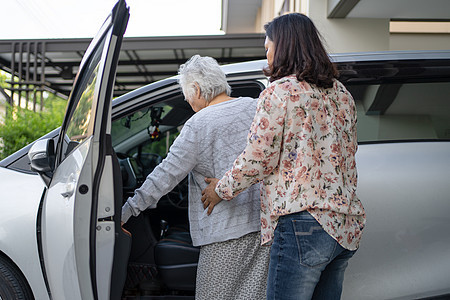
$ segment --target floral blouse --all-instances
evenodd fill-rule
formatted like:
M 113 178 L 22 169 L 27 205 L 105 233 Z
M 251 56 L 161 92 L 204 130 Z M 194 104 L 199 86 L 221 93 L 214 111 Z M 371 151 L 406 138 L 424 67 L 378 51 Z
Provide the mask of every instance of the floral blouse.
M 258 181 L 262 181 L 261 190 L 261 231 L 263 244 L 271 242 L 279 216 L 303 211 L 307 211 L 320 223 L 324 230 L 346 249 L 353 250 L 358 248 L 365 222 L 365 211 L 356 194 L 357 182 L 357 172 L 355 160 L 355 154 L 357 150 L 356 125 L 356 110 L 354 100 L 343 84 L 334 79 L 333 88 L 323 89 L 303 81 L 299 82 L 294 74 L 272 82 L 260 95 L 255 116 L 249 134 L 246 148 L 235 161 L 233 166 L 216 185 L 216 192 L 222 199 L 230 200 L 242 191 Z

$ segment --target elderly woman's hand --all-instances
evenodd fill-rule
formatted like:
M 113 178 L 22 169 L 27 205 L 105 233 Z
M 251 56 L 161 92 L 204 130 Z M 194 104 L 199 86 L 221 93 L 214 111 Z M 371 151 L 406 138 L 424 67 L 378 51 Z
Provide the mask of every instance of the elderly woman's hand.
M 209 184 L 202 192 L 202 196 L 201 200 L 203 203 L 204 210 L 208 208 L 208 210 L 207 214 L 210 215 L 213 210 L 214 206 L 223 200 L 216 194 L 215 189 L 216 185 L 219 180 L 220 179 L 214 178 L 205 178 L 205 182 Z
M 132 234 L 127 230 L 123 227 L 124 223 L 125 222 L 121 222 L 121 227 L 123 231 L 124 232 L 131 237 L 132 237 Z

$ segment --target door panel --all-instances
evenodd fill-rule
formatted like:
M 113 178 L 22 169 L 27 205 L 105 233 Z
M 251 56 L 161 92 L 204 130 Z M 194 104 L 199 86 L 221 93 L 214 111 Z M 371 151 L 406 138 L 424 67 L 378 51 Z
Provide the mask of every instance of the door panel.
M 86 159 L 91 140 L 90 138 L 74 151 L 59 166 L 53 176 L 52 181 L 47 193 L 42 216 L 42 237 L 44 258 L 47 276 L 51 293 L 55 299 L 81 299 L 77 273 L 77 268 L 75 256 L 74 233 L 74 201 L 75 195 L 67 196 L 62 196 L 75 185 L 75 189 L 80 175 L 82 166 Z
M 114 214 L 114 186 L 113 177 L 110 175 L 113 174 L 112 157 L 110 155 L 106 156 L 103 170 L 103 174 L 100 181 L 99 198 L 97 210 L 96 241 L 96 260 L 97 288 L 99 292 L 99 299 L 109 299 L 109 292 L 111 288 L 111 277 L 114 255 L 114 238 L 115 232 L 114 223 L 111 218 Z
M 118 297 L 110 294 L 115 249 L 117 236 L 124 233 L 117 232 L 120 227 L 120 220 L 117 215 L 120 210 L 116 207 L 121 199 L 121 195 L 114 186 L 113 150 L 110 142 L 111 102 L 119 51 L 129 14 L 125 2 L 120 0 L 117 4 L 86 52 L 75 81 L 56 148 L 56 168 L 43 204 L 42 234 L 43 238 L 43 256 L 51 294 L 53 299 L 109 299 Z

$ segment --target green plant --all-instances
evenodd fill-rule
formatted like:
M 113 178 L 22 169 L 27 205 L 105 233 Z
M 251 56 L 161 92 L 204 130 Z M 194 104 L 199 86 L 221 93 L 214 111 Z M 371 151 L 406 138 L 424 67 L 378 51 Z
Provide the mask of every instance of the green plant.
M 46 101 L 45 110 L 41 112 L 33 112 L 33 111 L 17 107 L 8 107 L 9 113 L 3 118 L 3 122 L 0 122 L 0 159 L 2 159 L 13 153 L 47 133 L 61 125 L 63 120 L 66 102 L 55 97 L 49 97 Z

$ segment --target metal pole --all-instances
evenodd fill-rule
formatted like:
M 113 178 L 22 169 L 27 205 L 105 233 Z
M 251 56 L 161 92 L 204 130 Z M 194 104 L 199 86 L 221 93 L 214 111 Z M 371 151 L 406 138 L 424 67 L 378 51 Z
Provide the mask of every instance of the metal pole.
M 34 42 L 34 69 L 33 78 L 33 82 L 37 82 L 38 63 L 38 42 Z M 36 107 L 37 93 L 36 86 L 34 86 L 33 97 L 33 111 L 36 112 Z
M 26 49 L 27 53 L 26 58 L 27 56 L 26 65 L 26 83 L 27 81 L 26 88 L 27 86 L 26 95 L 26 100 L 25 98 L 26 104 L 26 109 L 28 109 L 29 96 L 29 92 L 28 89 L 31 85 L 29 84 L 30 78 L 30 53 L 31 51 L 30 46 L 30 42 L 27 42 L 27 46 Z
M 11 84 L 10 82 L 11 88 L 11 92 L 10 103 L 9 103 L 11 107 L 12 108 L 14 104 L 14 91 L 15 65 L 15 45 L 17 45 L 13 42 L 11 46 L 11 50 L 12 54 L 11 59 Z
M 46 46 L 45 42 L 42 43 L 41 52 L 41 88 L 40 93 L 41 97 L 40 102 L 40 111 L 44 110 L 43 109 L 44 104 L 43 99 L 43 92 L 45 81 L 45 58 Z
M 18 96 L 19 94 L 18 101 L 18 107 L 21 107 L 21 93 L 22 83 L 21 85 L 22 77 L 22 70 L 23 52 L 23 44 L 21 41 L 19 44 L 19 57 L 18 76 L 18 83 L 19 81 L 18 90 Z

